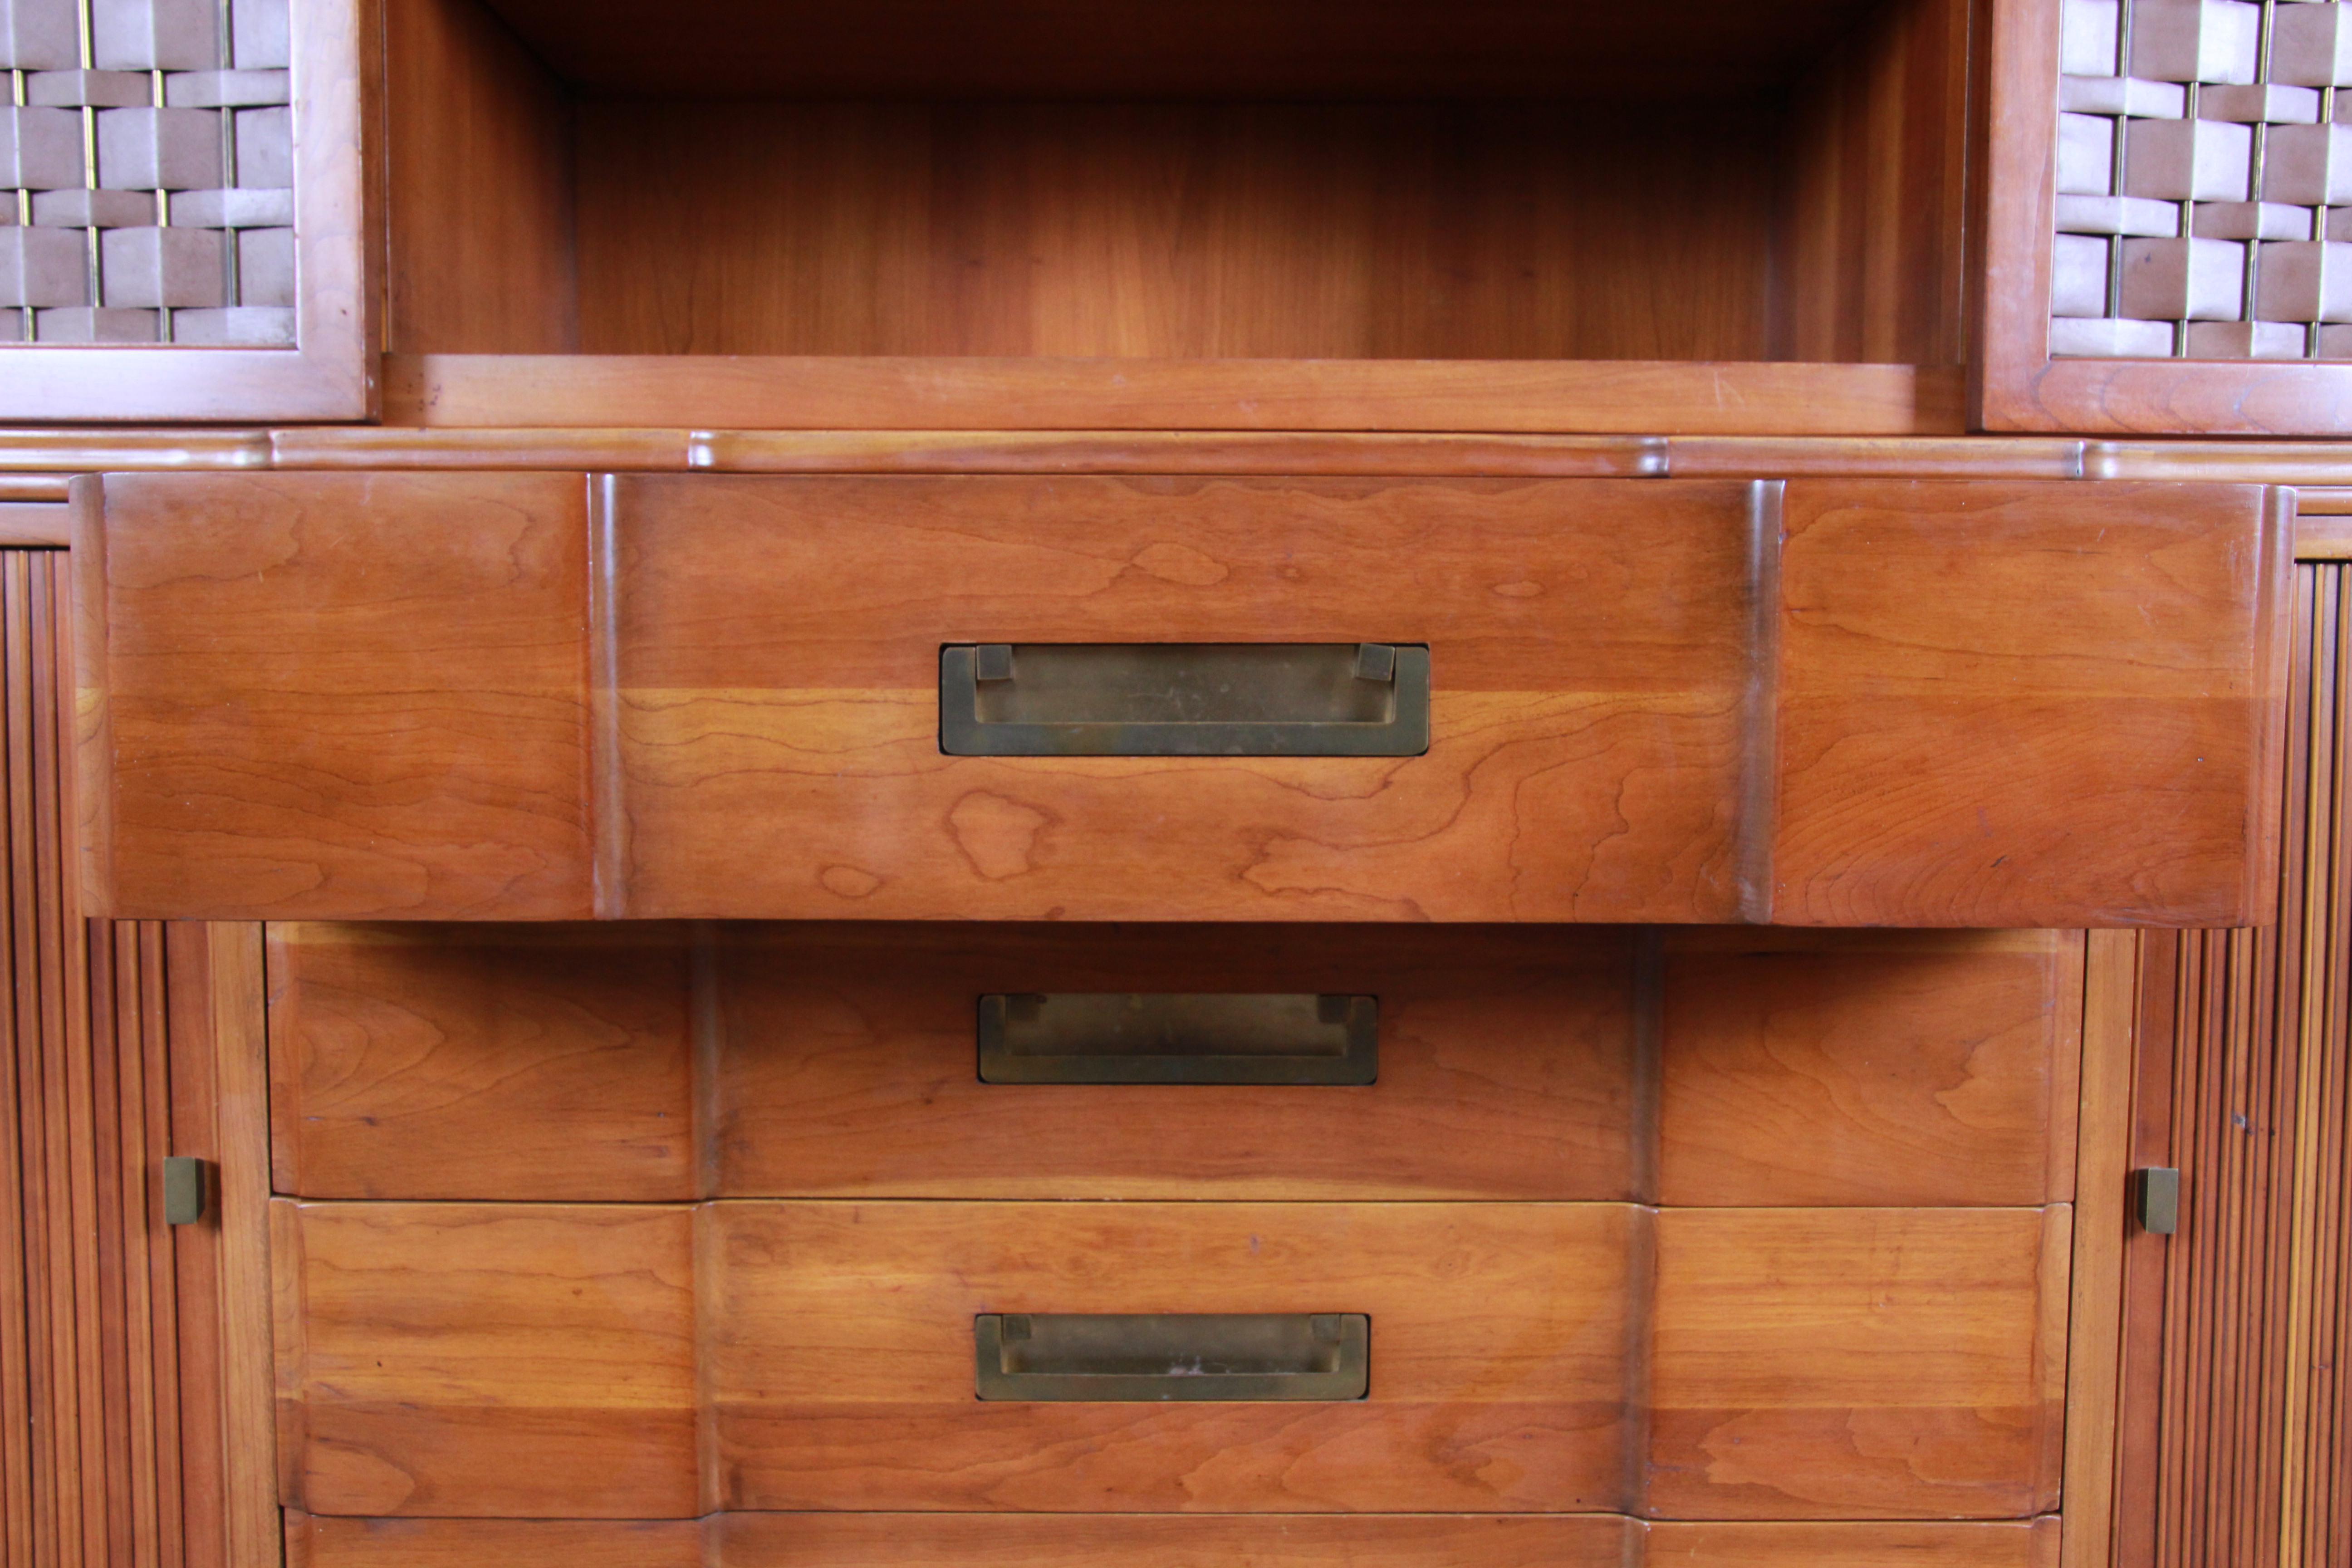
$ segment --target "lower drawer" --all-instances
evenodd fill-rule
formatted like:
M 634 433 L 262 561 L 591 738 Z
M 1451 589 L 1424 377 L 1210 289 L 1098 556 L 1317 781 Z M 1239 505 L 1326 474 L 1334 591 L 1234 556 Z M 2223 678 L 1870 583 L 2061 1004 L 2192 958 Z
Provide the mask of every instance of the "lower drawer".
M 321 1518 L 292 1514 L 288 1521 L 288 1568 L 1432 1568 L 1473 1563 L 1484 1568 L 1877 1568 L 1895 1563 L 1933 1563 L 1937 1568 L 2055 1568 L 2059 1521 L 1883 1524 L 1646 1523 L 1620 1517 L 1454 1516 L 1318 1517 L 1154 1516 L 1113 1518 L 958 1514 L 731 1515 L 673 1522 L 446 1521 Z
M 1619 1204 L 727 1202 L 685 1206 L 278 1204 L 275 1223 L 286 1501 L 319 1515 L 684 1519 L 718 1510 L 1199 1513 L 1615 1512 L 1698 1519 L 2029 1518 L 2054 1506 L 2068 1210 L 1655 1210 Z M 1364 1313 L 1370 1357 L 1363 1398 L 1309 1402 L 1043 1403 L 976 1399 L 975 1320 L 1016 1313 Z

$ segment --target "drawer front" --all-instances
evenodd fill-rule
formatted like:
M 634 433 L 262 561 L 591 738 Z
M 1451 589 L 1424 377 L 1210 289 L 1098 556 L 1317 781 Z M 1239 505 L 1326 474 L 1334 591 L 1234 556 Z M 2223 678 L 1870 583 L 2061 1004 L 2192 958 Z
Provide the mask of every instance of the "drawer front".
M 1622 1205 L 719 1203 L 695 1207 L 281 1204 L 273 1236 L 286 1500 L 312 1513 L 364 1517 L 687 1519 L 720 1510 L 1185 1513 L 1621 1512 L 1704 1519 L 2030 1518 L 2055 1505 L 2066 1210 L 1650 1211 Z M 1370 1321 L 1367 1394 L 1339 1401 L 1030 1403 L 976 1399 L 975 1319 L 1032 1313 L 1361 1313 Z
M 86 878 L 96 909 L 121 918 L 596 918 L 1776 922 L 1932 926 L 2251 923 L 2264 909 L 2284 641 L 2277 634 L 2290 531 L 2256 486 L 1951 482 L 265 474 L 132 475 L 83 482 L 74 552 Z M 1405 754 L 1113 755 L 1087 684 L 1126 668 L 1138 645 L 1321 646 L 1404 702 L 1425 658 L 1427 749 Z M 942 670 L 964 658 L 961 700 L 980 731 L 988 711 L 1094 714 L 1046 755 L 951 754 Z M 979 694 L 1022 684 L 1024 649 L 1111 647 L 1079 679 L 1084 702 L 997 701 Z M 1186 714 L 1217 683 L 1192 667 L 1156 698 Z
M 278 1191 L 311 1197 L 622 1201 L 738 1197 L 1655 1199 L 1673 1205 L 2036 1205 L 2070 1195 L 2081 939 L 2056 933 L 1852 933 L 1440 927 L 955 927 L 880 924 L 724 928 L 274 925 L 270 932 L 274 1139 Z M 1039 994 L 1365 995 L 1377 1010 L 1377 1079 L 1370 1085 L 984 1083 L 977 1061 L 981 997 Z
M 796 480 L 643 477 L 618 481 L 620 763 L 628 782 L 630 907 L 646 915 L 1170 919 L 1720 920 L 1739 910 L 1740 731 L 1753 627 L 1754 488 L 1738 483 L 1076 479 Z M 938 686 L 943 644 L 1412 644 L 1425 647 L 1433 695 L 1424 756 L 942 756 Z
M 1933 1563 L 1939 1568 L 2049 1568 L 2056 1560 L 2058 1521 L 1886 1524 L 1644 1523 L 1629 1518 L 1540 1516 L 1160 1516 L 1151 1518 L 930 1513 L 800 1515 L 720 1514 L 706 1521 L 671 1522 L 437 1521 L 319 1517 L 289 1513 L 287 1554 L 292 1568 L 450 1568 L 492 1561 L 514 1568 L 1418 1568 L 1474 1563 L 1489 1568 L 1884 1568 L 1890 1563 Z

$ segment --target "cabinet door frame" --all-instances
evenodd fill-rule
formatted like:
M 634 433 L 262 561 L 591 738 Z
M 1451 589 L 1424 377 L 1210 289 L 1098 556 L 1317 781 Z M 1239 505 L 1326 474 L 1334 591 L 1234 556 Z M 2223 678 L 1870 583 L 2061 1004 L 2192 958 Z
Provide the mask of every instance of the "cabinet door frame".
M 36 421 L 373 420 L 380 409 L 378 245 L 371 243 L 376 206 L 363 143 L 374 141 L 380 34 L 376 0 L 305 0 L 290 7 L 296 213 L 297 337 L 294 348 L 13 344 L 0 347 L 0 419 Z
M 2304 437 L 2352 435 L 2352 363 L 2053 357 L 2049 351 L 2063 0 L 1991 0 L 1981 265 L 1977 277 L 1979 342 L 1970 365 L 1971 426 L 1985 431 Z

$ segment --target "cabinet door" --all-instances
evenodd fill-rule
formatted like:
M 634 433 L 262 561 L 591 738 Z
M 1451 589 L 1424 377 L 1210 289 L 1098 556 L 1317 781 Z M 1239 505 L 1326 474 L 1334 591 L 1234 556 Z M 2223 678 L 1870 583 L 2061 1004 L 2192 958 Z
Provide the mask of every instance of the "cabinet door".
M 2084 8 L 2077 26 L 2064 0 L 1994 0 L 1986 215 L 1975 419 L 1984 430 L 2134 435 L 2343 436 L 2352 432 L 2352 327 L 2342 305 L 2347 257 L 2330 205 L 2345 158 L 2319 89 L 2340 79 L 2337 6 L 2255 7 L 2136 0 Z

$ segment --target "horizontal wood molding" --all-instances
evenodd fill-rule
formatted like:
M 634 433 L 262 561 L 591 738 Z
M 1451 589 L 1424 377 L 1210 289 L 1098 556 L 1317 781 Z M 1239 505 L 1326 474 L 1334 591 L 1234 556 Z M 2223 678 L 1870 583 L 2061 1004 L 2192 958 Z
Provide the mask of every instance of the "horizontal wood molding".
M 1942 1568 L 2055 1568 L 2056 1519 L 2011 1522 L 1861 1523 L 1648 1522 L 1614 1517 L 1500 1515 L 1265 1516 L 1213 1515 L 1034 1516 L 938 1513 L 728 1514 L 682 1521 L 454 1521 L 317 1517 L 289 1510 L 287 1551 L 289 1568 L 459 1568 L 490 1560 L 515 1568 L 1188 1568 L 1208 1562 L 1257 1568 L 1424 1568 L 1433 1562 L 1474 1563 L 1491 1568 L 1885 1568 L 1889 1563 L 1931 1562 Z
M 2304 486 L 2305 513 L 2335 516 L 2352 508 L 2352 444 L 2094 440 L 2060 437 L 1668 436 L 1654 430 L 1607 435 L 1261 430 L 918 429 L 769 430 L 633 426 L 560 428 L 299 426 L 252 430 L 0 430 L 0 502 L 61 501 L 72 473 L 103 471 L 414 469 L 851 474 L 1032 473 L 1710 478 L 1855 477 L 2259 482 Z
M 1961 433 L 1962 374 L 1957 366 L 1634 361 L 1255 360 L 1098 360 L 822 356 L 420 354 L 385 357 L 385 417 L 397 425 L 622 426 L 655 418 L 751 429 L 1045 429 L 1618 432 L 1885 435 Z

